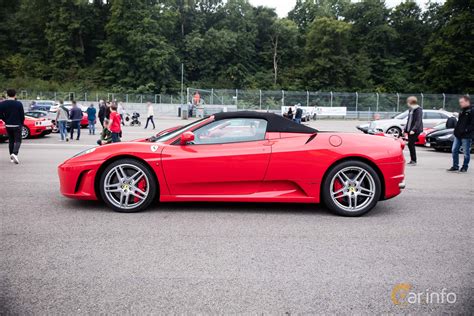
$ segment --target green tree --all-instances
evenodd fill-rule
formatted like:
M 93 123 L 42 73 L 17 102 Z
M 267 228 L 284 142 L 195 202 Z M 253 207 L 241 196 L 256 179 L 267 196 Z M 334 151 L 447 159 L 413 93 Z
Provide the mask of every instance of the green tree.
M 117 0 L 111 3 L 110 16 L 105 28 L 107 38 L 101 46 L 102 52 L 100 59 L 105 79 L 108 84 L 118 90 L 130 89 L 145 92 L 160 91 L 164 88 L 171 88 L 175 85 L 179 67 L 175 48 L 164 35 L 168 32 L 170 24 L 177 23 L 176 14 L 172 14 L 168 8 L 158 1 L 151 1 L 139 0 L 135 1 L 125 0 Z
M 427 85 L 437 92 L 464 93 L 474 91 L 474 75 L 472 71 L 474 68 L 474 52 L 473 48 L 474 34 L 474 2 L 467 0 L 448 0 L 435 17 L 436 23 L 436 29 L 431 36 L 427 45 L 424 50 L 424 54 L 426 61 L 426 69 L 423 77 Z

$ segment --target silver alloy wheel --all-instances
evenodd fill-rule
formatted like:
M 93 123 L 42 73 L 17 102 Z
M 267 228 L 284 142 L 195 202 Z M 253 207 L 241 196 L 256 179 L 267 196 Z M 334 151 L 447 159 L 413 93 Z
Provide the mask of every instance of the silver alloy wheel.
M 131 164 L 120 164 L 110 170 L 105 177 L 103 185 L 106 198 L 115 206 L 121 209 L 128 210 L 135 208 L 143 204 L 149 195 L 150 185 L 149 179 L 143 170 L 136 166 Z M 138 187 L 140 183 L 143 183 L 143 188 Z
M 346 211 L 355 212 L 362 210 L 374 200 L 376 192 L 375 182 L 373 176 L 366 170 L 360 167 L 353 166 L 355 167 L 348 167 L 341 170 L 335 174 L 331 181 L 330 192 L 333 202 L 340 208 Z M 339 185 L 337 189 L 334 188 L 337 182 Z
M 401 132 L 399 128 L 395 127 L 392 127 L 387 130 L 386 134 L 393 135 L 394 137 L 399 138 L 401 136 Z
M 27 127 L 23 126 L 22 127 L 22 135 L 21 133 L 22 139 L 24 139 L 28 138 L 29 134 L 29 129 Z

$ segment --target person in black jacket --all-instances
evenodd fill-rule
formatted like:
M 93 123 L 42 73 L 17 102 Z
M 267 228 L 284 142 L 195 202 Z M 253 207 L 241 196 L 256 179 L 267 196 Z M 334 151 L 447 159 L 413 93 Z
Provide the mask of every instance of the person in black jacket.
M 21 144 L 22 138 L 22 130 L 25 118 L 24 113 L 24 109 L 22 103 L 16 100 L 16 91 L 13 89 L 9 89 L 7 92 L 8 99 L 0 103 L 0 117 L 5 123 L 8 135 L 9 145 L 10 161 L 16 164 L 20 164 L 19 163 L 18 155 Z
M 73 140 L 74 138 L 74 130 L 77 129 L 77 136 L 76 140 L 79 140 L 80 138 L 81 127 L 80 123 L 83 117 L 83 115 L 82 110 L 78 107 L 77 102 L 73 100 L 72 103 L 72 108 L 69 113 L 69 119 L 71 120 L 70 131 L 70 139 Z
M 464 96 L 459 99 L 459 103 L 462 111 L 459 115 L 457 124 L 454 129 L 454 140 L 452 148 L 452 154 L 453 166 L 447 171 L 454 171 L 467 172 L 470 160 L 470 152 L 472 143 L 474 136 L 474 109 L 470 102 L 470 97 Z M 459 152 L 462 145 L 464 152 L 464 159 L 462 168 L 459 171 Z
M 415 144 L 418 140 L 418 136 L 423 132 L 423 112 L 422 108 L 418 104 L 416 96 L 410 96 L 407 100 L 407 104 L 409 108 L 409 113 L 407 123 L 405 127 L 405 132 L 408 136 L 408 146 L 410 153 L 411 161 L 407 164 L 412 166 L 416 166 L 417 160 Z
M 99 105 L 99 111 L 98 116 L 100 123 L 102 127 L 103 128 L 104 128 L 104 124 L 106 108 L 105 102 L 102 100 L 100 100 Z

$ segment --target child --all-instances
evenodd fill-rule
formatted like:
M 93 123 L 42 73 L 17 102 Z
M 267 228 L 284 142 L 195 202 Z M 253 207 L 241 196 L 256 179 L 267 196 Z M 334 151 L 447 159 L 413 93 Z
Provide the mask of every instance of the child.
M 109 129 L 109 121 L 110 120 L 106 119 L 104 121 L 104 127 L 101 133 L 101 137 L 97 142 L 98 145 L 104 145 L 108 144 L 112 142 L 112 133 Z
M 111 131 L 112 135 L 112 141 L 113 143 L 120 142 L 121 126 L 121 118 L 118 112 L 117 111 L 117 106 L 118 105 L 114 104 L 111 107 L 110 119 L 109 130 Z

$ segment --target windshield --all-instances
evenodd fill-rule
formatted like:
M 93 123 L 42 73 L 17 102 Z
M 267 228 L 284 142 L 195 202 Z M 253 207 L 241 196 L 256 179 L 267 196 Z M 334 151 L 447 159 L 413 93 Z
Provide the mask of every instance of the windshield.
M 166 134 L 162 135 L 158 137 L 154 136 L 149 139 L 150 141 L 155 142 L 165 142 L 177 136 L 186 130 L 198 125 L 209 118 L 203 118 L 203 119 L 193 122 L 178 129 Z
M 394 117 L 396 119 L 406 119 L 408 115 L 408 111 L 406 111 L 404 112 L 399 114 Z

